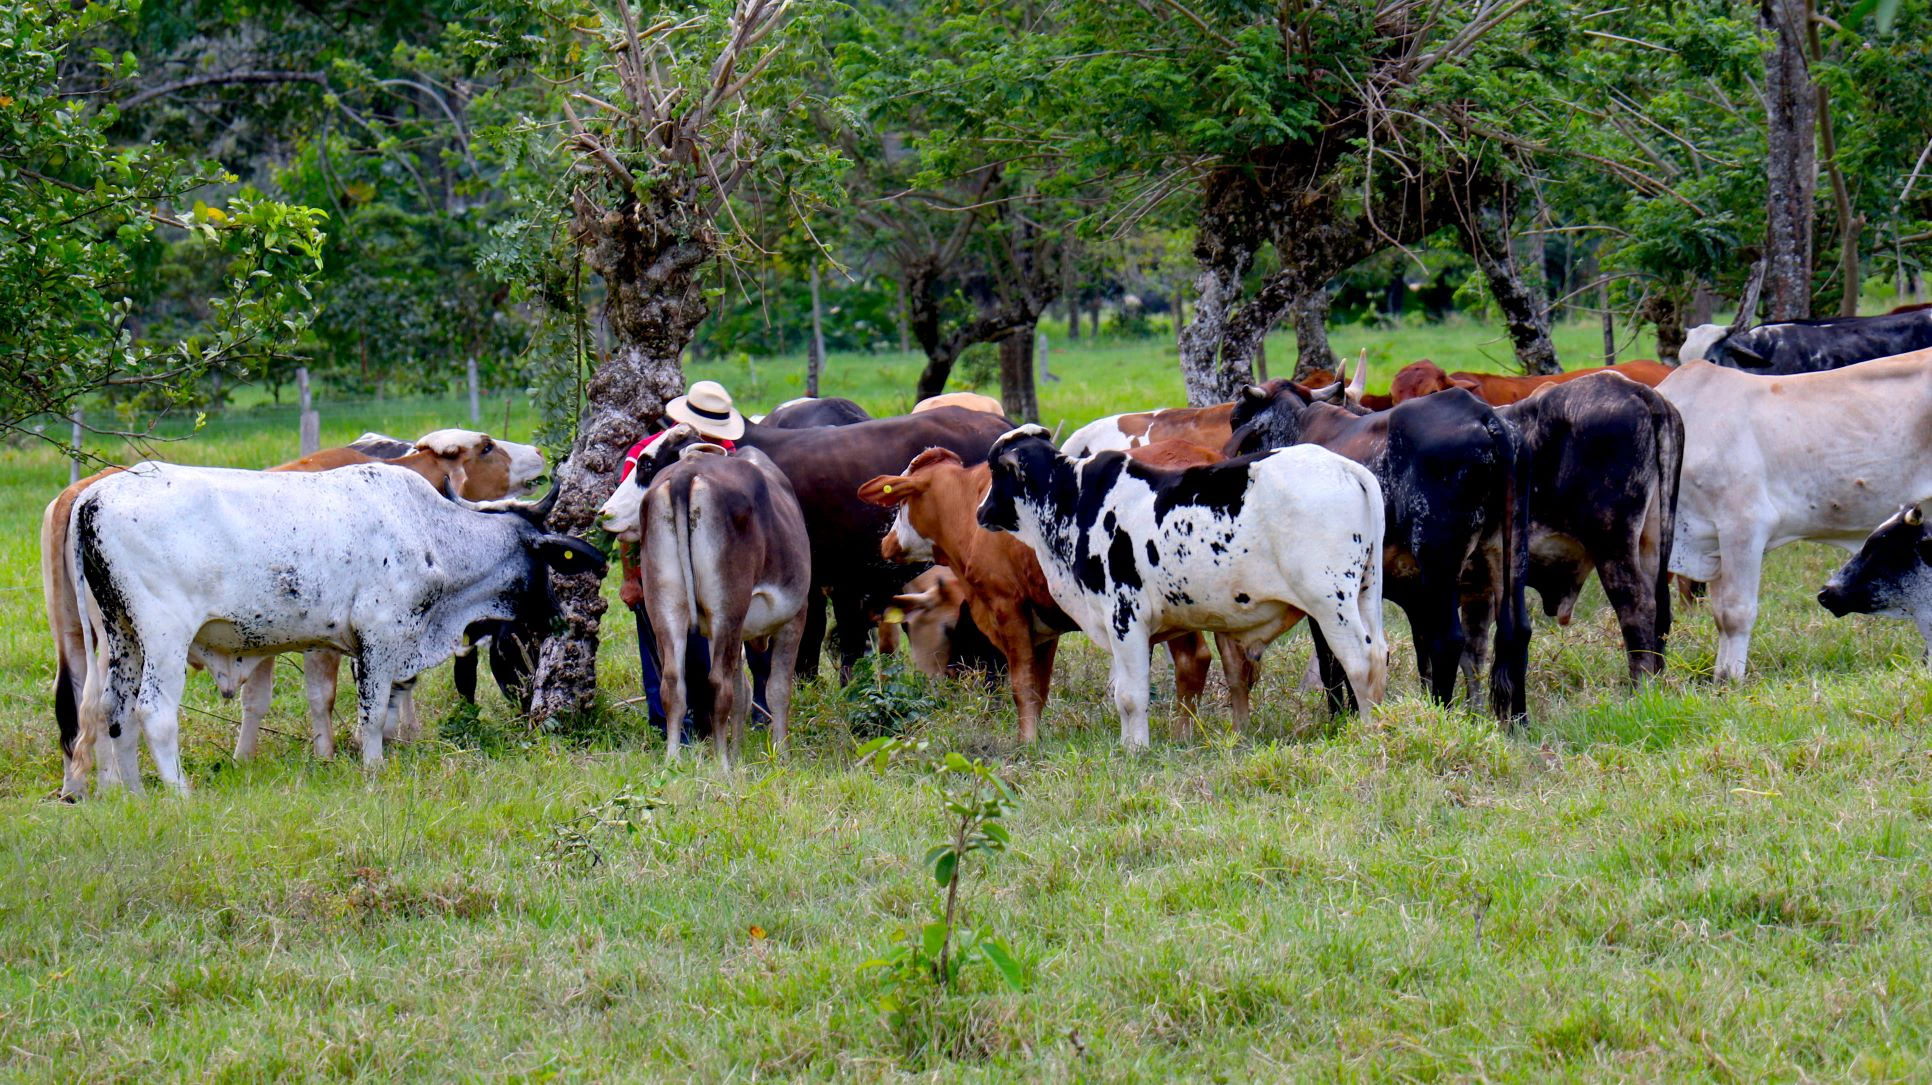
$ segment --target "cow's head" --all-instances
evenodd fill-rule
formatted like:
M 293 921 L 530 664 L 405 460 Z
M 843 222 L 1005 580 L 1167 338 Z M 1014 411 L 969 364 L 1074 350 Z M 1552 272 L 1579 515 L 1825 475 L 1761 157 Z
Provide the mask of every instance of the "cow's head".
M 935 566 L 908 584 L 909 591 L 893 597 L 894 611 L 888 611 L 888 619 L 902 622 L 906 632 L 912 661 L 916 669 L 932 678 L 944 676 L 951 658 L 953 634 L 959 623 L 966 599 L 965 589 L 955 574 L 944 566 Z
M 1832 576 L 1817 597 L 1820 604 L 1836 616 L 1859 613 L 1911 618 L 1915 601 L 1926 585 L 1928 562 L 1932 562 L 1932 540 L 1928 540 L 1923 513 L 1917 505 L 1907 505 L 1880 526 L 1869 536 L 1857 554 Z
M 1480 395 L 1480 387 L 1476 381 L 1450 375 L 1430 360 L 1422 359 L 1405 366 L 1396 374 L 1391 387 L 1391 398 L 1396 404 L 1455 388 L 1461 388 Z
M 1768 364 L 1765 356 L 1751 345 L 1749 334 L 1753 329 L 1704 323 L 1690 330 L 1678 352 L 1679 364 L 1700 360 L 1741 369 L 1762 368 Z
M 1301 432 L 1304 412 L 1316 403 L 1315 392 L 1290 382 L 1278 386 L 1268 387 L 1253 385 L 1245 386 L 1235 400 L 1231 421 L 1234 433 L 1222 452 L 1229 456 L 1238 456 L 1295 443 Z
M 1007 432 L 995 441 L 988 455 L 991 481 L 987 494 L 978 506 L 977 520 L 982 527 L 992 531 L 1016 532 L 1020 530 L 1020 504 L 1026 502 L 1039 506 L 1047 503 L 1047 497 L 1063 480 L 1060 472 L 1068 463 L 1052 443 L 1050 432 L 1038 425 L 1030 424 Z
M 542 452 L 533 446 L 495 439 L 483 432 L 458 429 L 445 429 L 426 434 L 415 445 L 416 451 L 431 455 L 441 462 L 460 495 L 471 501 L 494 500 L 526 493 L 547 472 Z
M 555 487 L 540 501 L 502 500 L 475 503 L 465 500 L 456 491 L 454 479 L 445 481 L 444 494 L 453 503 L 482 514 L 508 517 L 518 523 L 518 532 L 527 566 L 512 580 L 509 621 L 541 639 L 551 627 L 559 612 L 546 570 L 563 575 L 591 575 L 601 578 L 608 569 L 603 553 L 583 540 L 547 531 L 546 522 L 559 497 L 560 489 Z
M 725 451 L 722 447 L 709 442 L 691 426 L 680 423 L 673 426 L 645 449 L 629 473 L 600 508 L 598 523 L 600 529 L 627 542 L 637 542 L 641 535 L 641 514 L 644 497 L 651 483 L 661 471 L 679 460 L 688 449 L 698 448 L 719 453 Z
M 931 448 L 922 452 L 910 462 L 903 475 L 879 475 L 860 486 L 859 497 L 868 503 L 897 510 L 892 529 L 881 542 L 881 554 L 888 560 L 907 563 L 936 561 L 932 537 L 938 533 L 933 518 L 944 514 L 926 500 L 935 485 L 945 485 L 946 477 L 956 477 L 956 472 L 963 469 L 963 462 L 957 454 L 942 448 Z

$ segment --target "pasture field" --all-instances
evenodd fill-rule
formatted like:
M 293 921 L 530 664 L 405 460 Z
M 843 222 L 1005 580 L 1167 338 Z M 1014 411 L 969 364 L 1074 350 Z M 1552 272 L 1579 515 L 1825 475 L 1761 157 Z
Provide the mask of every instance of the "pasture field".
M 182 753 L 196 793 L 49 803 L 59 777 L 37 569 L 37 515 L 67 473 L 48 450 L 0 449 L 0 1078 L 15 1080 L 943 1080 L 1240 1081 L 1317 1079 L 1920 1080 L 1932 1078 L 1931 684 L 1908 622 L 1831 618 L 1812 598 L 1841 553 L 1803 545 L 1772 555 L 1748 682 L 1713 688 L 1714 632 L 1706 609 L 1680 610 L 1666 676 L 1629 690 L 1614 622 L 1594 585 L 1568 629 L 1537 617 L 1527 727 L 1519 734 L 1420 701 L 1405 627 L 1392 616 L 1395 697 L 1370 719 L 1327 720 L 1314 693 L 1296 692 L 1307 636 L 1294 632 L 1269 654 L 1252 731 L 1233 735 L 1218 704 L 1191 742 L 1160 734 L 1173 694 L 1156 672 L 1156 745 L 1137 757 L 1118 752 L 1102 653 L 1070 640 L 1036 747 L 1019 748 L 1009 698 L 973 682 L 944 683 L 910 733 L 995 764 L 1018 793 L 1009 852 L 969 869 L 964 908 L 1007 942 L 1025 973 L 1020 992 L 980 968 L 903 1033 L 886 1026 L 866 963 L 932 915 L 937 895 L 921 857 L 948 829 L 937 799 L 911 770 L 854 765 L 856 700 L 823 680 L 800 695 L 791 756 L 726 774 L 705 756 L 668 768 L 636 705 L 635 638 L 622 611 L 605 624 L 606 719 L 568 733 L 528 733 L 490 689 L 478 721 L 454 713 L 447 667 L 417 687 L 430 734 L 367 780 L 349 756 L 318 764 L 305 751 L 297 668 L 287 661 L 259 761 L 239 767 L 228 758 L 237 711 L 202 674 L 190 679 Z M 1179 399 L 1171 347 L 1099 344 L 1055 357 L 1042 397 L 1047 424 Z M 291 416 L 240 411 L 164 452 L 180 460 L 259 467 L 294 455 Z M 373 428 L 411 435 L 467 416 L 456 402 L 395 402 L 325 415 L 325 445 Z M 912 381 L 904 359 L 833 357 L 824 390 L 892 411 Z M 1378 334 L 1454 369 L 1481 356 L 1473 327 Z M 797 394 L 795 364 L 764 363 L 757 394 L 724 362 L 692 371 L 726 380 L 752 410 Z M 1565 328 L 1567 357 L 1584 357 L 1595 328 Z M 1342 330 L 1335 345 L 1351 353 L 1369 337 Z

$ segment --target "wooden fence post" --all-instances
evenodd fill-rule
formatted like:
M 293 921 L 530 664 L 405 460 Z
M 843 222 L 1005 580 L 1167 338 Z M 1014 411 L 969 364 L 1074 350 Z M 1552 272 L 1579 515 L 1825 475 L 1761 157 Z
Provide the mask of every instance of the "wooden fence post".
M 468 358 L 466 363 L 469 399 L 470 417 L 473 425 L 481 425 L 481 408 L 478 363 L 474 356 Z
M 83 409 L 77 405 L 72 410 L 70 416 L 72 426 L 70 444 L 75 453 L 70 460 L 70 485 L 79 481 L 82 475 L 82 465 L 80 450 L 83 434 Z
M 299 456 L 307 456 L 319 450 L 319 413 L 313 410 L 309 373 L 304 365 L 296 370 L 300 405 L 299 424 Z

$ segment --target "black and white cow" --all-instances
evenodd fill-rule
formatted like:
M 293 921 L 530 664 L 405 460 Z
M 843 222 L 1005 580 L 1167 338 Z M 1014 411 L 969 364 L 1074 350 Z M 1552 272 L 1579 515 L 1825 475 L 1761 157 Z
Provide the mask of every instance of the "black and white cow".
M 1182 632 L 1198 630 L 1229 634 L 1251 660 L 1306 615 L 1322 630 L 1361 705 L 1379 704 L 1386 683 L 1387 649 L 1381 617 L 1383 514 L 1381 490 L 1368 470 L 1322 448 L 1300 447 L 1180 470 L 1154 468 L 1113 450 L 1075 461 L 1055 448 L 1045 428 L 1029 425 L 1003 435 L 989 451 L 992 481 L 977 513 L 981 527 L 1013 533 L 1036 553 L 1054 600 L 1089 637 L 1112 653 L 1112 688 L 1121 720 L 1121 742 L 1130 748 L 1147 745 L 1151 644 Z
M 1932 537 L 1928 537 L 1924 514 L 1918 505 L 1907 505 L 1879 526 L 1867 539 L 1857 553 L 1831 577 L 1817 598 L 1819 602 L 1837 618 L 1857 612 L 1913 620 L 1932 654 Z
M 178 755 L 178 708 L 191 658 L 205 665 L 225 689 L 240 681 L 258 657 L 313 648 L 331 648 L 354 658 L 364 765 L 372 769 L 382 762 L 384 722 L 415 676 L 461 649 L 466 628 L 479 621 L 515 621 L 533 629 L 547 629 L 555 613 L 544 568 L 602 575 L 605 560 L 592 546 L 541 529 L 549 502 L 472 507 L 439 493 L 417 474 L 374 463 L 318 473 L 267 473 L 147 463 L 96 481 L 73 504 L 69 530 L 72 583 L 86 623 L 86 670 L 76 759 L 83 774 L 98 735 L 115 747 L 102 775 L 138 787 L 137 723 L 165 783 L 186 790 Z
M 1932 347 L 1932 309 L 1863 317 L 1843 317 L 1771 323 L 1736 331 L 1723 325 L 1705 324 L 1691 330 L 1679 352 L 1680 363 L 1701 360 L 1761 375 L 1782 375 L 1816 372 Z
M 1450 701 L 1459 668 L 1467 672 L 1472 700 L 1480 695 L 1474 680 L 1489 662 L 1486 643 L 1465 631 L 1495 625 L 1494 660 L 1488 671 L 1491 710 L 1505 722 L 1524 718 L 1529 628 L 1523 596 L 1528 528 L 1525 477 L 1526 457 L 1517 431 L 1480 400 L 1461 387 L 1418 398 L 1370 415 L 1315 399 L 1307 389 L 1287 384 L 1268 389 L 1249 385 L 1235 404 L 1230 455 L 1300 444 L 1319 445 L 1367 467 L 1381 485 L 1386 511 L 1385 594 L 1408 614 L 1423 679 L 1436 701 Z M 1319 637 L 1316 648 L 1331 704 L 1339 707 L 1344 690 Z

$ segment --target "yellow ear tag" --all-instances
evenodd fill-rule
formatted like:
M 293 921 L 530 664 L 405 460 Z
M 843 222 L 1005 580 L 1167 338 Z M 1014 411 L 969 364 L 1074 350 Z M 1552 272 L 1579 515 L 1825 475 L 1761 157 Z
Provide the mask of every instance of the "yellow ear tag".
M 887 608 L 884 614 L 884 621 L 889 624 L 898 624 L 903 622 L 905 618 L 905 612 L 900 608 L 895 606 Z
M 892 487 L 889 483 L 882 486 L 882 492 L 889 495 L 892 491 Z

